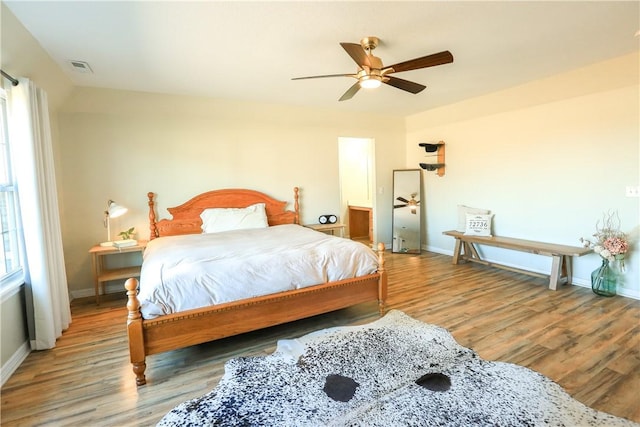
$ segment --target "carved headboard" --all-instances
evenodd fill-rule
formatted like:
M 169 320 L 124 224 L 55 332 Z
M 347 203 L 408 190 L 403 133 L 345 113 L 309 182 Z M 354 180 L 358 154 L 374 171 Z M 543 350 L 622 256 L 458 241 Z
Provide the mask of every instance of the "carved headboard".
M 200 234 L 202 223 L 200 215 L 205 208 L 244 208 L 256 203 L 265 203 L 266 212 L 269 225 L 292 224 L 299 224 L 299 187 L 294 187 L 294 211 L 286 210 L 287 201 L 278 201 L 263 193 L 257 191 L 245 189 L 229 189 L 215 190 L 199 194 L 180 206 L 167 209 L 173 218 L 156 221 L 155 205 L 153 192 L 148 193 L 150 240 L 163 236 L 190 234 Z

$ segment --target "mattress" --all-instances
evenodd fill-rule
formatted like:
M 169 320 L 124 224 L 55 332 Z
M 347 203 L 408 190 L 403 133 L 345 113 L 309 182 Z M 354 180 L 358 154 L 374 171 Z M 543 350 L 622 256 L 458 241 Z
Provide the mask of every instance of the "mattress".
M 215 233 L 160 237 L 149 242 L 144 252 L 138 298 L 141 302 L 141 311 L 144 318 L 149 319 L 168 314 L 254 297 L 307 287 L 320 284 L 373 274 L 378 270 L 378 257 L 372 249 L 361 243 L 315 231 L 299 225 L 289 224 L 254 229 L 236 230 Z

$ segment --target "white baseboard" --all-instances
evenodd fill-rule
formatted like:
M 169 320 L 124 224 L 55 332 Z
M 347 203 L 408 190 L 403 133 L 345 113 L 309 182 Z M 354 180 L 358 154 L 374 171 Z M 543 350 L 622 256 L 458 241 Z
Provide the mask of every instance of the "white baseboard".
M 550 271 L 533 269 L 529 266 L 516 265 L 502 262 L 501 260 L 487 259 L 488 262 L 500 263 L 510 267 L 526 270 L 548 275 Z M 95 295 L 93 287 L 70 292 L 72 299 L 77 298 L 90 297 Z M 640 300 L 640 291 L 636 291 L 625 288 L 618 288 L 618 295 Z M 108 283 L 105 290 L 108 293 L 113 293 L 124 292 L 124 282 Z M 423 245 L 422 250 L 450 256 L 453 256 L 453 251 L 431 246 Z M 590 279 L 586 279 L 574 277 L 572 283 L 573 284 L 578 286 L 590 288 Z M 385 243 L 386 248 L 390 250 L 392 246 Z
M 506 266 L 548 275 L 551 272 L 537 269 L 533 269 L 529 266 L 525 266 L 506 263 L 500 260 L 490 259 L 485 259 L 489 262 L 502 264 Z M 617 290 L 617 294 L 621 296 L 628 297 L 633 299 L 640 300 L 640 291 L 631 290 L 620 286 Z M 591 286 L 590 278 L 586 279 L 585 278 L 573 277 L 572 280 L 572 284 L 582 287 L 590 288 Z M 453 256 L 453 250 L 444 250 L 440 248 L 429 246 L 424 246 L 423 249 L 427 251 L 446 255 Z
M 0 376 L 1 378 L 1 384 L 0 386 L 4 386 L 5 383 L 31 352 L 31 349 L 28 341 L 25 341 L 16 351 L 11 357 L 1 368 Z

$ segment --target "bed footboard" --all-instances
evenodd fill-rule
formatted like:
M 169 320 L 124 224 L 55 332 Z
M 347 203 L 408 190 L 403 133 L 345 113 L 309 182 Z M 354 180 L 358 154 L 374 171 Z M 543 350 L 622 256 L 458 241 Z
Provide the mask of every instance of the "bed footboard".
M 141 305 L 138 295 L 138 280 L 133 277 L 125 282 L 127 293 L 127 329 L 130 359 L 138 387 L 145 384 L 146 356 L 185 347 L 308 317 L 366 302 L 377 301 L 380 316 L 384 315 L 387 295 L 387 273 L 384 267 L 384 244 L 380 243 L 378 247 L 378 271 L 373 274 L 265 296 L 257 297 L 162 316 L 156 319 L 144 320 L 140 311 Z
M 136 378 L 136 383 L 138 386 L 146 384 L 145 372 L 146 368 L 145 355 L 145 347 L 143 329 L 143 319 L 140 310 L 140 303 L 137 297 L 138 280 L 131 278 L 125 282 L 125 287 L 127 291 L 128 302 L 127 303 L 128 316 L 127 321 L 127 328 L 130 358 Z
M 379 313 L 381 317 L 385 315 L 386 306 L 387 290 L 387 275 L 384 264 L 385 264 L 384 253 L 385 255 L 385 247 L 384 243 L 380 242 L 377 246 L 378 266 L 379 279 L 378 280 L 378 305 Z

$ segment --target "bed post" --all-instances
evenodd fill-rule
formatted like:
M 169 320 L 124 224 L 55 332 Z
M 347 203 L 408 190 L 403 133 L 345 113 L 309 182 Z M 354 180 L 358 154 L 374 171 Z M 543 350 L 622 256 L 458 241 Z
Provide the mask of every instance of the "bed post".
M 377 247 L 378 263 L 378 272 L 380 276 L 378 284 L 378 300 L 379 310 L 380 316 L 384 316 L 385 312 L 385 304 L 387 296 L 387 274 L 384 266 L 385 260 L 384 261 L 385 246 L 383 242 L 379 242 Z
M 130 278 L 125 283 L 128 298 L 127 307 L 128 312 L 127 329 L 129 346 L 130 360 L 133 366 L 133 371 L 136 376 L 136 383 L 138 386 L 146 384 L 145 372 L 146 368 L 145 357 L 144 339 L 142 323 L 143 321 L 140 309 L 140 303 L 137 297 L 138 280 L 134 278 Z
M 295 224 L 300 224 L 299 213 L 299 187 L 294 187 L 294 202 L 295 220 Z
M 150 236 L 149 240 L 153 240 L 154 238 L 158 237 L 158 232 L 156 224 L 155 208 L 154 207 L 155 204 L 153 199 L 154 197 L 154 193 L 149 191 L 147 195 L 148 197 L 149 215 Z

